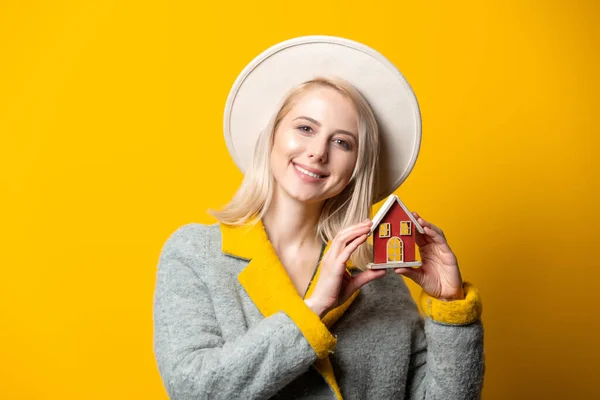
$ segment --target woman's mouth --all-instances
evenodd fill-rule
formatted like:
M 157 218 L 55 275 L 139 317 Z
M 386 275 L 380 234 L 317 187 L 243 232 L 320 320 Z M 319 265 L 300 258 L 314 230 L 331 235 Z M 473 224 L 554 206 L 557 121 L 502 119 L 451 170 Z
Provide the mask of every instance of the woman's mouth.
M 293 164 L 294 168 L 300 177 L 310 181 L 322 181 L 325 177 L 326 179 L 327 175 L 320 175 L 313 172 L 309 171 L 302 167 L 294 163 Z

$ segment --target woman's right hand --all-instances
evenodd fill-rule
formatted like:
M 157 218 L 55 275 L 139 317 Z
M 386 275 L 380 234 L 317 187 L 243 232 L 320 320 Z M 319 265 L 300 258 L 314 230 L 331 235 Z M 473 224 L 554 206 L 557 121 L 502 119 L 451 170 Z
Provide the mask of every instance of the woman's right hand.
M 371 219 L 367 219 L 361 223 L 346 228 L 340 231 L 333 240 L 329 249 L 322 259 L 318 281 L 310 298 L 304 300 L 308 307 L 321 317 L 325 315 L 332 309 L 342 304 L 357 290 L 367 283 L 386 274 L 386 270 L 369 270 L 352 277 L 346 270 L 346 263 L 356 248 L 367 240 L 372 223 Z

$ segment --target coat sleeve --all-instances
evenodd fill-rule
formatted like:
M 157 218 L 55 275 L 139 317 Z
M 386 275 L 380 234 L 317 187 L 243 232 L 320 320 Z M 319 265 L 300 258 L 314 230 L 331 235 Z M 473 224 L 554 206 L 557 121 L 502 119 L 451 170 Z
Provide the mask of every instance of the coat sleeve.
M 172 399 L 231 399 L 235 398 L 254 399 L 271 397 L 310 367 L 318 358 L 316 353 L 293 320 L 283 312 L 278 312 L 262 320 L 234 340 L 224 340 L 213 310 L 213 305 L 207 288 L 194 269 L 190 267 L 189 241 L 179 229 L 166 243 L 159 259 L 153 309 L 154 319 L 154 349 L 159 371 L 168 395 Z
M 477 289 L 465 282 L 466 299 L 457 301 L 445 302 L 429 297 L 425 294 L 421 294 L 421 305 L 426 315 L 416 323 L 413 329 L 412 352 L 406 394 L 408 400 L 432 400 L 436 399 L 455 400 L 469 400 L 481 398 L 485 368 L 483 342 L 483 327 L 480 319 L 481 303 Z

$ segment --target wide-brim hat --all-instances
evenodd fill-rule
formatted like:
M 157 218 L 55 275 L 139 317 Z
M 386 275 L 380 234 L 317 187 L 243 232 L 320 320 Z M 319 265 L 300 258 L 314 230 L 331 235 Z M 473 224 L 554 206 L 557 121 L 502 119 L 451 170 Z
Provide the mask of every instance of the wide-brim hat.
M 407 81 L 397 68 L 383 55 L 366 45 L 344 38 L 328 36 L 304 36 L 281 42 L 262 52 L 245 67 L 234 83 L 227 99 L 224 116 L 224 131 L 227 147 L 236 165 L 244 173 L 252 163 L 254 146 L 261 131 L 267 127 L 269 121 L 287 93 L 299 84 L 317 77 L 339 77 L 351 83 L 364 97 L 372 108 L 378 123 L 380 134 L 379 168 L 375 199 L 379 201 L 394 192 L 408 176 L 416 163 L 421 141 L 421 120 L 419 106 L 415 95 Z

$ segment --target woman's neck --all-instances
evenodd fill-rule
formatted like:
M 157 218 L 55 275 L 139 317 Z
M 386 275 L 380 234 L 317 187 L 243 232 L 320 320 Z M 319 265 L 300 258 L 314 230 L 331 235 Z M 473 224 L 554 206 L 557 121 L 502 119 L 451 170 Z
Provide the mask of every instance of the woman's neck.
M 275 192 L 272 201 L 262 220 L 264 226 L 270 241 L 277 253 L 296 253 L 306 248 L 310 248 L 321 245 L 321 240 L 317 235 L 317 225 L 323 203 L 303 203 L 282 195 L 276 195 Z

